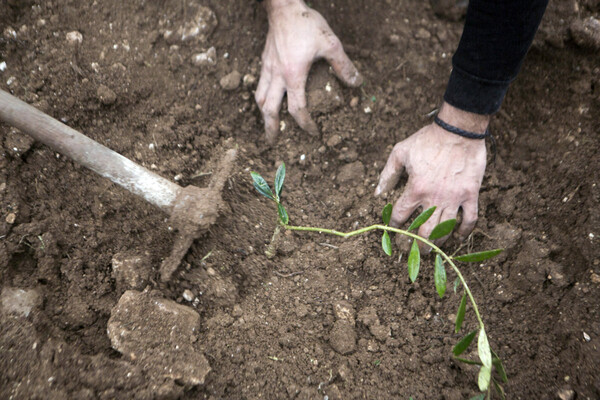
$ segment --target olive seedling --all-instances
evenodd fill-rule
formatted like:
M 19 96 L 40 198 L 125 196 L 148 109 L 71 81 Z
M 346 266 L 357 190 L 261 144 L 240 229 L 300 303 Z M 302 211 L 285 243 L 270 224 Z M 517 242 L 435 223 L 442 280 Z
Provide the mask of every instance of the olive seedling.
M 452 352 L 455 360 L 468 364 L 480 366 L 477 383 L 480 391 L 489 394 L 492 385 L 501 398 L 505 398 L 504 392 L 498 381 L 507 382 L 507 376 L 500 358 L 490 347 L 484 323 L 472 293 L 456 263 L 461 262 L 480 262 L 498 255 L 503 249 L 497 249 L 460 255 L 449 255 L 435 245 L 434 241 L 450 234 L 456 225 L 455 218 L 438 223 L 427 238 L 422 237 L 414 232 L 430 218 L 435 210 L 435 206 L 423 211 L 410 225 L 406 230 L 390 227 L 392 205 L 387 203 L 382 212 L 382 224 L 376 224 L 348 232 L 343 232 L 332 229 L 304 226 L 294 226 L 289 224 L 289 215 L 281 201 L 286 171 L 284 162 L 276 172 L 273 191 L 260 173 L 251 172 L 254 186 L 259 193 L 275 203 L 278 223 L 270 245 L 267 251 L 267 256 L 273 256 L 275 252 L 273 245 L 281 228 L 294 231 L 317 232 L 323 234 L 329 234 L 347 238 L 375 230 L 383 231 L 381 242 L 383 250 L 388 256 L 392 256 L 390 233 L 397 233 L 413 239 L 407 262 L 408 275 L 412 283 L 416 281 L 420 271 L 422 257 L 419 250 L 418 241 L 431 248 L 434 261 L 433 275 L 435 288 L 441 299 L 445 295 L 447 283 L 446 266 L 450 266 L 457 276 L 454 286 L 455 293 L 462 285 L 463 291 L 456 316 L 454 327 L 455 333 L 460 333 L 466 313 L 468 297 L 479 326 L 467 334 L 453 347 Z M 471 360 L 460 357 L 477 337 L 477 351 L 479 360 Z M 491 375 L 494 368 L 498 377 Z

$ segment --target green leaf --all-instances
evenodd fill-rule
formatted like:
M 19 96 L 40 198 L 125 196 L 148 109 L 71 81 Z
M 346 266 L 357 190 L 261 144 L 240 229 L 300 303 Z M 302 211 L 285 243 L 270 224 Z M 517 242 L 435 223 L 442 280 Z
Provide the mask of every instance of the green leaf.
M 383 209 L 382 214 L 382 218 L 383 222 L 385 225 L 389 225 L 391 218 L 392 212 L 392 208 L 393 210 L 392 204 L 388 203 Z
M 385 253 L 389 256 L 393 255 L 392 254 L 391 242 L 390 237 L 387 231 L 384 231 L 382 238 L 382 247 Z
M 251 174 L 253 181 L 253 185 L 259 193 L 268 198 L 274 201 L 276 201 L 275 197 L 269 186 L 265 180 L 261 175 L 256 172 L 251 172 Z
M 483 365 L 480 369 L 478 377 L 478 384 L 480 391 L 485 392 L 488 388 L 490 383 L 491 375 L 491 370 L 489 366 Z
M 453 289 L 454 293 L 456 293 L 459 286 L 461 282 L 460 283 L 460 278 L 457 277 L 454 282 L 453 285 Z
M 483 364 L 479 361 L 478 361 L 466 359 L 459 357 L 454 357 L 455 360 L 466 364 L 473 365 L 477 365 L 481 366 Z
M 478 262 L 494 257 L 500 253 L 505 249 L 495 249 L 491 250 L 473 253 L 457 256 L 453 259 L 457 261 L 468 262 Z
M 464 320 L 466 308 L 466 293 L 463 293 L 463 294 L 459 307 L 456 318 L 455 325 L 455 333 L 457 333 L 460 331 L 462 324 Z
M 414 283 L 418 275 L 420 266 L 420 253 L 418 245 L 417 240 L 413 240 L 413 243 L 409 254 L 408 261 L 408 269 L 410 281 Z
M 491 370 L 492 364 L 492 357 L 489 344 L 486 333 L 484 328 L 481 328 L 479 333 L 478 340 L 478 354 L 481 361 L 483 365 L 487 367 Z
M 502 387 L 497 383 L 495 379 L 492 378 L 492 381 L 497 392 L 501 399 L 501 400 L 505 400 L 506 398 L 505 393 Z
M 282 162 L 278 169 L 276 173 L 274 185 L 275 185 L 275 191 L 277 198 L 280 198 L 283 187 L 285 176 L 286 170 L 285 163 Z
M 485 400 L 485 394 L 479 394 L 469 399 L 470 400 Z
M 455 356 L 457 356 L 463 353 L 469 346 L 472 342 L 474 338 L 477 333 L 477 330 L 474 330 L 461 339 L 454 347 L 452 351 Z
M 446 282 L 447 280 L 445 268 L 441 257 L 439 253 L 436 254 L 434 275 L 434 281 L 437 293 L 442 299 L 446 290 Z
M 452 219 L 441 222 L 434 228 L 429 236 L 429 240 L 435 240 L 443 237 L 451 233 L 454 228 L 456 224 L 456 219 Z
M 503 382 L 506 383 L 508 382 L 508 378 L 505 370 L 501 360 L 495 352 L 490 347 L 490 350 L 492 354 L 492 363 L 500 376 Z
M 283 206 L 279 203 L 277 204 L 278 208 L 278 215 L 281 222 L 285 225 L 287 225 L 289 221 L 289 217 L 287 212 Z
M 434 206 L 424 211 L 418 216 L 415 219 L 408 228 L 407 230 L 413 230 L 418 228 L 426 222 L 431 216 L 435 210 L 437 208 Z

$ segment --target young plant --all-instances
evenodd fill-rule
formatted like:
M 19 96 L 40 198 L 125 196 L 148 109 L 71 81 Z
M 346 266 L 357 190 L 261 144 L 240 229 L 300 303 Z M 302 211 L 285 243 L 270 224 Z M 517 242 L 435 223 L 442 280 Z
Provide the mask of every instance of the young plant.
M 336 230 L 316 227 L 289 225 L 289 215 L 280 200 L 285 177 L 285 164 L 282 163 L 276 173 L 273 192 L 263 177 L 256 172 L 251 172 L 254 186 L 259 193 L 275 203 L 277 207 L 278 223 L 270 245 L 266 252 L 268 256 L 274 256 L 275 252 L 273 246 L 281 228 L 296 231 L 318 232 L 347 238 L 374 230 L 383 230 L 381 242 L 383 250 L 388 256 L 392 255 L 390 232 L 400 234 L 413 239 L 407 262 L 409 280 L 414 283 L 420 271 L 421 257 L 418 241 L 430 247 L 434 256 L 434 284 L 440 299 L 445 295 L 447 283 L 446 266 L 450 266 L 457 276 L 454 286 L 455 293 L 461 285 L 463 291 L 456 316 L 454 332 L 459 334 L 465 317 L 468 297 L 478 322 L 478 328 L 465 335 L 451 350 L 456 361 L 479 366 L 478 385 L 480 391 L 490 393 L 492 384 L 501 398 L 505 398 L 504 392 L 498 381 L 507 382 L 507 375 L 500 358 L 490 347 L 482 318 L 472 293 L 462 274 L 456 265 L 456 262 L 480 262 L 498 255 L 504 249 L 497 249 L 454 256 L 446 253 L 432 242 L 450 234 L 456 225 L 456 219 L 447 220 L 438 224 L 427 238 L 422 237 L 414 232 L 432 216 L 437 207 L 432 207 L 422 212 L 410 225 L 406 230 L 389 227 L 392 211 L 392 205 L 388 204 L 383 208 L 382 215 L 383 224 L 376 224 L 348 232 L 341 232 Z M 469 347 L 477 335 L 478 360 L 471 360 L 460 357 Z M 497 377 L 492 376 L 492 370 L 497 372 Z

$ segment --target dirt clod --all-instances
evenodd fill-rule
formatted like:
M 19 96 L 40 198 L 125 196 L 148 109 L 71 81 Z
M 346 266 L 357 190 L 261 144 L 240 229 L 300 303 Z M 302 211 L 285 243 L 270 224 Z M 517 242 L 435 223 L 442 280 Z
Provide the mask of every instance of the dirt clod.
M 112 259 L 112 273 L 113 277 L 116 281 L 117 289 L 120 292 L 131 289 L 140 290 L 144 288 L 148 282 L 151 270 L 150 261 L 147 256 L 125 253 L 116 253 Z
M 236 70 L 235 70 L 230 73 L 226 75 L 219 81 L 220 85 L 223 89 L 227 91 L 231 91 L 236 89 L 239 87 L 241 78 L 241 73 Z
M 332 348 L 341 355 L 346 355 L 355 351 L 356 347 L 356 332 L 352 324 L 348 321 L 342 320 L 335 321 L 335 323 L 329 335 L 329 342 Z
M 117 101 L 117 96 L 115 92 L 105 85 L 101 84 L 98 88 L 96 93 L 97 95 L 98 100 L 103 104 L 108 106 L 113 104 Z
M 130 360 L 141 366 L 144 370 L 158 380 L 163 381 L 167 379 L 179 381 L 186 385 L 193 386 L 203 384 L 206 376 L 211 369 L 203 354 L 196 349 L 194 344 L 198 338 L 200 319 L 199 315 L 191 308 L 178 304 L 155 293 L 149 292 L 126 291 L 112 311 L 108 324 L 107 330 L 112 346 Z
M 38 292 L 34 289 L 23 289 L 7 287 L 4 287 L 0 295 L 1 301 L 0 303 L 2 312 L 8 314 L 12 314 L 23 317 L 28 317 L 33 308 L 41 304 L 41 298 Z

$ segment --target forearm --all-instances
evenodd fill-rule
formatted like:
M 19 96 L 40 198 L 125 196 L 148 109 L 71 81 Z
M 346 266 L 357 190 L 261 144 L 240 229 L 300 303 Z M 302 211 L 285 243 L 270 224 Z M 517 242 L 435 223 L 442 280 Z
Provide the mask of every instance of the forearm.
M 300 5 L 305 5 L 304 0 L 263 0 L 262 3 L 267 11 L 268 15 L 270 15 L 278 10 L 288 6 L 302 4 Z
M 516 76 L 536 32 L 546 7 L 548 0 L 509 0 L 505 1 L 491 0 L 470 0 L 463 33 L 457 50 L 453 58 L 453 69 L 444 98 L 446 102 L 457 108 L 477 114 L 492 114 L 499 109 L 510 83 Z

